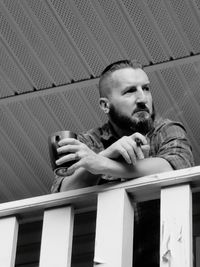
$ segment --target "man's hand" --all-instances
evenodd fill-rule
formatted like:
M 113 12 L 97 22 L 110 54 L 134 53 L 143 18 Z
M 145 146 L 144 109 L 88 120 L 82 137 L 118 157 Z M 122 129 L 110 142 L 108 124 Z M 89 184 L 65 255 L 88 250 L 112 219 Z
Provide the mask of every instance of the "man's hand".
M 104 167 L 103 163 L 104 164 L 106 160 L 106 158 L 92 151 L 88 146 L 81 142 L 75 139 L 71 138 L 67 138 L 63 139 L 58 143 L 60 147 L 56 150 L 60 155 L 64 154 L 55 162 L 58 166 L 66 162 L 68 162 L 76 160 L 76 161 L 78 161 L 68 168 L 67 173 L 68 175 L 72 175 L 75 171 L 81 167 L 82 167 L 88 171 L 93 174 L 99 174 L 103 173 Z
M 135 134 L 129 136 L 125 136 L 121 138 L 106 149 L 104 151 L 100 152 L 100 155 L 113 159 L 115 159 L 121 156 L 123 157 L 125 161 L 129 164 L 133 164 L 134 165 L 138 159 L 143 159 L 149 156 L 149 146 L 146 137 L 139 133 L 133 133 Z

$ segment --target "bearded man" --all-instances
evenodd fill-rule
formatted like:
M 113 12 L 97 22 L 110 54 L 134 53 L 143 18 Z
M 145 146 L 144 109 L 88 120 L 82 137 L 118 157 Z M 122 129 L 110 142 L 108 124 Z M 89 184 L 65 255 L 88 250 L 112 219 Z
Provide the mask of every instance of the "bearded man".
M 68 177 L 56 177 L 55 181 L 52 188 L 52 192 L 61 191 L 94 185 L 100 182 L 114 180 L 119 178 L 124 180 L 167 171 L 189 167 L 194 165 L 191 148 L 187 139 L 185 130 L 182 124 L 155 116 L 155 111 L 150 88 L 150 82 L 148 77 L 139 63 L 135 61 L 124 60 L 113 63 L 105 69 L 100 77 L 99 84 L 100 97 L 99 101 L 101 109 L 104 111 L 108 118 L 108 122 L 101 127 L 79 134 L 77 139 L 66 138 L 59 142 L 58 154 L 59 153 L 64 155 L 55 163 L 59 165 L 76 159 L 76 163 L 68 168 Z
M 76 160 L 75 164 L 68 168 L 68 177 L 56 177 L 52 188 L 52 192 L 64 191 L 108 182 L 115 180 L 122 181 L 147 175 L 169 171 L 193 166 L 194 164 L 191 148 L 187 138 L 185 129 L 181 123 L 173 121 L 156 116 L 150 88 L 150 80 L 140 64 L 136 61 L 122 60 L 109 65 L 102 73 L 99 80 L 100 106 L 103 111 L 108 117 L 108 122 L 104 125 L 98 128 L 79 134 L 77 139 L 66 138 L 59 142 L 58 154 L 59 153 L 64 155 L 55 163 L 59 165 L 72 160 Z M 156 255 L 151 249 L 156 246 L 158 240 L 152 236 L 150 237 L 145 229 L 140 230 L 140 227 L 136 227 L 136 247 L 135 266 L 157 266 L 159 261 Z M 151 224 L 151 219 L 157 222 L 156 226 L 159 234 L 159 220 L 157 203 L 155 201 L 150 208 L 152 210 L 150 217 L 143 215 L 149 213 L 149 208 L 144 207 L 139 210 L 138 222 L 141 218 L 145 218 L 142 223 L 136 222 L 136 225 Z M 145 246 L 145 237 L 151 238 L 149 246 Z M 155 239 L 155 246 L 150 246 Z M 148 232 L 153 232 L 148 227 Z M 144 261 L 148 258 L 148 262 Z

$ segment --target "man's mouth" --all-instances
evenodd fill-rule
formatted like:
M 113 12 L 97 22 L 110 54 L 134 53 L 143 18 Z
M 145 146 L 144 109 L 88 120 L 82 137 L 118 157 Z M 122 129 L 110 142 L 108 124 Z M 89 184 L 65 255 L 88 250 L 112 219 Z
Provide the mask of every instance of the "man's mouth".
M 134 109 L 133 115 L 137 113 L 144 112 L 150 113 L 148 108 L 142 108 L 144 109 L 138 108 L 135 110 Z

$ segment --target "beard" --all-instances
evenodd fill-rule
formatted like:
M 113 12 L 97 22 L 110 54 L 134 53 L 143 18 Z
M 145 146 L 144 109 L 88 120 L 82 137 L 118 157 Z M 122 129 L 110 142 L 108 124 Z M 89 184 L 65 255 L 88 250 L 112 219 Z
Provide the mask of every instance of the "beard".
M 140 106 L 137 107 L 133 114 L 133 116 L 127 116 L 121 113 L 112 105 L 111 104 L 109 113 L 110 121 L 114 123 L 121 130 L 130 134 L 133 133 L 138 132 L 144 135 L 146 135 L 153 127 L 154 122 L 155 118 L 155 108 L 153 104 L 152 108 L 152 114 L 150 114 L 150 112 L 148 108 L 144 105 Z

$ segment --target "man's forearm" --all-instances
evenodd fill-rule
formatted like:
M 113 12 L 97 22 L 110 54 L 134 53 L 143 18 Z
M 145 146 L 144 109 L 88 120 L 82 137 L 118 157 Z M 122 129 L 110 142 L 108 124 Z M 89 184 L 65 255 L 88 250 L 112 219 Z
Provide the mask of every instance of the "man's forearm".
M 60 187 L 60 192 L 65 191 L 77 189 L 95 185 L 98 184 L 100 177 L 100 175 L 95 175 L 89 172 L 83 168 L 79 168 L 75 173 L 71 175 L 64 178 Z
M 148 158 L 137 161 L 135 165 L 128 164 L 124 162 L 119 162 L 105 157 L 101 157 L 102 162 L 101 163 L 104 167 L 102 172 L 99 175 L 93 174 L 89 172 L 83 168 L 78 169 L 74 174 L 67 177 L 63 180 L 59 191 L 63 191 L 76 189 L 90 186 L 97 185 L 100 179 L 101 175 L 107 175 L 118 178 L 125 178 L 130 179 L 144 176 L 153 174 L 172 170 L 171 166 L 165 159 L 161 158 Z
M 137 161 L 135 165 L 124 163 L 126 162 L 120 162 L 107 158 L 104 164 L 105 164 L 104 169 L 104 174 L 119 178 L 135 178 L 153 174 L 172 170 L 172 168 L 170 164 L 165 159 L 161 158 L 155 158 L 148 158 L 142 159 Z

